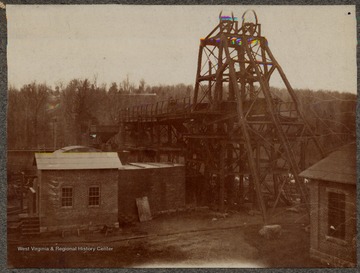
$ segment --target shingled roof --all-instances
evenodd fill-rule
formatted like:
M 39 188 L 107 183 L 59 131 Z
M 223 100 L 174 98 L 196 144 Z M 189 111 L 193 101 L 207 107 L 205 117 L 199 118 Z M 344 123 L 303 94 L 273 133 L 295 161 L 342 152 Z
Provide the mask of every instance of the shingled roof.
M 40 170 L 69 170 L 92 169 L 118 169 L 122 167 L 121 162 L 116 152 L 80 152 L 78 153 L 35 153 L 35 157 L 37 168 Z
M 312 166 L 300 173 L 300 176 L 306 178 L 319 180 L 335 182 L 349 184 L 356 184 L 356 143 L 351 144 L 347 145 L 336 151 L 330 154 L 330 155 L 316 163 Z

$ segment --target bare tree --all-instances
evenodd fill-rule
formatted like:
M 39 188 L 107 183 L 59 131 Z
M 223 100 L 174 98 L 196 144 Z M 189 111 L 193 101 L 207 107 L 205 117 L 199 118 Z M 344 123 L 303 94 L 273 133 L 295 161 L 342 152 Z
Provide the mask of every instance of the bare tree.
M 39 126 L 40 114 L 44 114 L 46 102 L 48 95 L 49 88 L 44 84 L 36 84 L 34 81 L 32 84 L 26 85 L 20 90 L 23 100 L 23 104 L 25 108 L 25 117 L 26 119 L 25 126 L 26 146 L 29 147 L 34 147 L 32 148 L 38 147 L 39 133 Z

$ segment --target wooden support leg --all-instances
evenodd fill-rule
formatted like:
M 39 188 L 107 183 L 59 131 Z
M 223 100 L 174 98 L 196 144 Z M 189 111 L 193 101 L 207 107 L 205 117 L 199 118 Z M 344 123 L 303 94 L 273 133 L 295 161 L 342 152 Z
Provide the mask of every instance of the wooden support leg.
M 219 208 L 220 212 L 224 212 L 224 201 L 225 183 L 225 146 L 223 142 L 221 142 L 220 147 L 220 155 L 219 159 L 220 161 L 220 167 L 219 174 L 220 172 L 219 179 L 220 186 L 219 189 Z

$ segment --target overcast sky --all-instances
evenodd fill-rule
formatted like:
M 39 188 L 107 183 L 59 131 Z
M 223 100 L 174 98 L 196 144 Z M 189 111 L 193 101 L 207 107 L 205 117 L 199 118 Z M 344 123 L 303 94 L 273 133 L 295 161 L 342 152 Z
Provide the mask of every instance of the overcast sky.
M 92 80 L 96 77 L 98 83 L 121 82 L 128 75 L 131 82 L 138 83 L 141 78 L 148 84 L 194 84 L 195 80 L 199 39 L 207 35 L 217 24 L 220 11 L 229 16 L 232 10 L 239 19 L 244 11 L 250 8 L 254 9 L 262 26 L 262 33 L 268 40 L 269 46 L 294 88 L 324 89 L 356 93 L 356 27 L 355 6 L 135 6 L 113 5 L 81 5 L 61 6 L 49 5 L 43 6 L 7 5 L 8 35 L 8 66 L 9 84 L 19 88 L 24 84 L 34 81 L 45 82 L 53 87 L 60 82 L 66 83 L 73 78 L 88 78 Z M 280 86 L 280 81 L 274 80 L 271 84 Z

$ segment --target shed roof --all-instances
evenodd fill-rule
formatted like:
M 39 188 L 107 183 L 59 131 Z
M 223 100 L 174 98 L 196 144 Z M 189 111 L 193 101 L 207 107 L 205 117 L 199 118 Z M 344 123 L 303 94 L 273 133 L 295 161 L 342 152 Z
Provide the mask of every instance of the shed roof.
M 76 152 L 100 152 L 102 151 L 91 147 L 83 146 L 75 145 L 77 146 L 70 146 L 64 147 L 60 149 L 54 151 L 53 153 Z
M 92 169 L 119 169 L 122 165 L 117 153 L 113 152 L 91 152 L 87 153 L 83 152 L 77 153 L 35 153 L 35 157 L 37 168 L 41 170 L 69 170 Z
M 356 184 L 356 143 L 351 144 L 347 145 L 336 151 L 330 154 L 330 155 L 316 163 L 312 166 L 300 173 L 300 176 L 305 178 L 321 180 L 349 184 Z
M 185 165 L 181 164 L 166 163 L 150 162 L 146 162 L 148 163 L 141 162 L 137 162 L 135 163 L 129 163 L 125 165 L 122 166 L 121 170 L 131 170 L 148 169 L 163 168 L 167 168 L 183 166 Z

